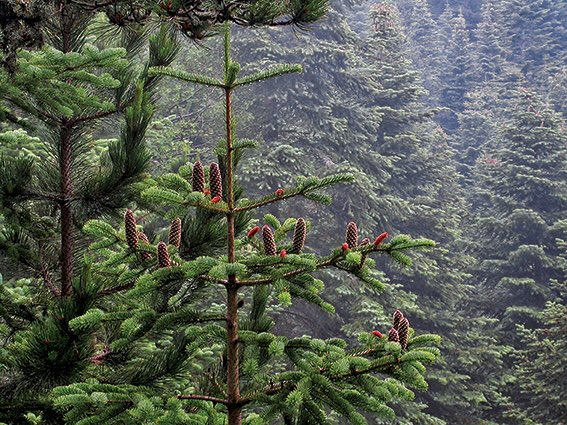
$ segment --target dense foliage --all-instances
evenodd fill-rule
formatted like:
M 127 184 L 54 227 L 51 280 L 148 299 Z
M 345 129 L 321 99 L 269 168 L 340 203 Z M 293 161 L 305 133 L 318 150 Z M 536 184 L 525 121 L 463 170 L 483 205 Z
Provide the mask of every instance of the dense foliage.
M 567 207 L 567 35 L 567 3 L 561 1 L 487 0 L 285 1 L 65 1 L 0 2 L 3 62 L 0 78 L 1 232 L 0 339 L 0 423 L 223 423 L 243 414 L 245 423 L 371 423 L 382 424 L 559 425 L 565 423 L 565 343 Z M 412 320 L 408 343 L 394 343 L 399 326 L 398 308 Z M 224 20 L 232 22 L 233 46 L 219 49 Z M 409 253 L 413 261 L 397 250 L 427 245 L 436 240 L 436 249 Z M 437 335 L 442 338 L 441 356 L 422 379 L 423 365 L 437 356 Z M 384 231 L 402 236 L 372 242 Z M 230 323 L 240 316 L 237 340 Z M 230 54 L 247 65 L 242 72 Z M 252 283 L 234 287 L 233 280 Z

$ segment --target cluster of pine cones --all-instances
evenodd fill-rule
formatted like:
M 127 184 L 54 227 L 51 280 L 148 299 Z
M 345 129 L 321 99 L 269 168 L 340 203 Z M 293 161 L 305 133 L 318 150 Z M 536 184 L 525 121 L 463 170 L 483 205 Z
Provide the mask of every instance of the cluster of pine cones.
M 271 227 L 265 224 L 262 228 L 256 226 L 247 233 L 248 238 L 253 238 L 261 229 L 265 255 L 270 256 L 275 256 L 277 253 L 277 245 L 275 239 L 274 233 Z M 301 253 L 304 248 L 306 236 L 306 223 L 303 218 L 299 218 L 296 222 L 293 235 L 292 247 L 290 253 Z M 287 251 L 283 248 L 280 252 L 280 256 L 283 258 L 287 255 Z
M 393 315 L 393 326 L 390 330 L 388 334 L 388 341 L 400 343 L 402 349 L 406 349 L 408 345 L 409 335 L 409 330 L 410 326 L 409 321 L 403 314 L 400 310 L 396 310 Z M 376 337 L 382 338 L 383 334 L 376 330 L 372 332 Z
M 137 230 L 137 225 L 136 220 L 132 211 L 129 208 L 124 215 L 126 242 L 131 250 L 136 251 L 138 247 L 139 241 L 149 244 L 149 240 L 145 233 Z M 181 243 L 181 231 L 182 225 L 180 217 L 173 220 L 170 226 L 168 240 L 168 244 L 179 248 Z M 162 268 L 171 266 L 172 262 L 167 249 L 167 244 L 163 242 L 159 242 L 157 245 L 157 253 L 158 267 Z M 139 254 L 142 261 L 147 261 L 151 259 L 153 255 L 142 250 Z

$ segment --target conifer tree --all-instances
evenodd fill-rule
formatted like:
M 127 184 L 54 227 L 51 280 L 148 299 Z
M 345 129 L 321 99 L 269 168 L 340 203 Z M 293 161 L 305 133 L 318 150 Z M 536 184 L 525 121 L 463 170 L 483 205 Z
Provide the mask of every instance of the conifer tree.
M 524 347 L 515 353 L 517 382 L 516 380 L 514 411 L 508 414 L 518 423 L 525 424 L 539 424 L 562 423 L 567 419 L 567 408 L 563 394 L 566 389 L 565 378 L 565 368 L 560 353 L 565 353 L 567 349 L 567 330 L 565 318 L 567 314 L 567 308 L 564 299 L 548 303 L 542 315 L 542 328 L 533 330 L 520 325 L 519 330 Z
M 263 131 L 266 147 L 262 147 L 264 154 L 254 156 L 254 167 L 243 165 L 249 179 L 260 187 L 276 187 L 306 165 L 319 176 L 338 170 L 349 170 L 360 176 L 353 190 L 335 192 L 336 206 L 333 210 L 307 209 L 300 205 L 293 205 L 293 211 L 325 218 L 311 234 L 318 232 L 312 248 L 321 251 L 329 241 L 328 233 L 352 220 L 358 224 L 361 242 L 374 229 L 384 229 L 391 233 L 414 232 L 438 239 L 444 244 L 450 244 L 457 234 L 459 206 L 457 176 L 451 165 L 451 151 L 445 144 L 444 134 L 430 118 L 435 113 L 422 104 L 425 94 L 417 73 L 411 66 L 403 33 L 394 7 L 386 3 L 391 28 L 376 32 L 370 19 L 371 36 L 362 39 L 350 29 L 345 18 L 349 9 L 334 3 L 328 18 L 312 35 L 326 41 L 321 51 L 309 48 L 311 40 L 291 40 L 273 30 L 262 40 L 239 41 L 236 45 L 244 55 L 260 56 L 264 53 L 300 60 L 307 70 L 314 69 L 328 81 L 337 82 L 331 87 L 321 82 L 285 80 L 277 87 L 267 84 L 256 89 L 265 93 L 266 101 L 250 105 L 255 121 L 246 127 Z M 300 335 L 308 328 L 326 337 L 339 330 L 354 336 L 377 311 L 383 310 L 382 303 L 422 311 L 422 329 L 438 325 L 438 333 L 451 333 L 461 317 L 452 308 L 466 292 L 461 272 L 444 273 L 449 270 L 463 270 L 468 259 L 434 254 L 435 261 L 417 262 L 416 269 L 399 276 L 399 270 L 384 263 L 384 268 L 393 274 L 392 283 L 410 292 L 394 291 L 379 295 L 359 288 L 354 282 L 336 273 L 329 277 L 341 316 L 350 318 L 347 322 L 318 320 L 318 312 L 300 304 L 293 307 L 296 314 L 292 330 Z M 436 394 L 445 404 L 436 408 L 435 415 L 443 416 L 451 405 L 456 405 L 451 412 L 460 410 L 465 403 L 452 388 L 462 389 L 462 376 L 451 374 L 451 385 L 439 386 Z M 404 405 L 399 420 L 433 423 L 440 420 L 419 412 L 423 406 Z M 278 146 L 278 134 L 300 135 L 302 139 L 288 142 L 290 146 Z M 304 112 L 300 116 L 295 109 L 287 108 L 289 99 L 297 99 Z M 381 318 L 376 316 L 375 327 L 384 327 L 390 312 L 385 311 Z M 455 206 L 453 212 L 441 215 L 438 208 L 439 204 Z M 260 174 L 255 164 L 263 164 L 271 169 L 268 177 Z M 285 105 L 276 116 L 265 114 L 273 105 Z M 305 84 L 316 84 L 317 98 L 305 91 Z M 272 207 L 271 212 L 286 213 L 285 204 Z M 416 306 L 416 296 L 424 295 L 424 302 Z M 318 103 L 328 103 L 333 108 L 319 108 Z M 271 48 L 274 44 L 280 46 L 276 52 Z M 277 168 L 269 165 L 275 161 L 279 162 Z M 342 105 L 352 105 L 347 112 Z M 371 121 L 363 120 L 359 117 L 371 117 Z M 449 380 L 444 375 L 439 382 Z M 433 287 L 426 282 L 436 281 Z
M 76 381 L 89 364 L 89 354 L 92 349 L 91 331 L 69 333 L 69 322 L 87 311 L 95 296 L 87 281 L 88 269 L 79 267 L 84 253 L 84 240 L 79 229 L 89 218 L 110 217 L 137 197 L 136 185 L 144 179 L 149 156 L 144 144 L 144 134 L 153 113 L 151 101 L 152 91 L 159 78 L 148 76 L 149 66 L 170 64 L 178 47 L 165 26 L 149 38 L 149 53 L 144 64 L 135 60 L 143 45 L 143 33 L 127 32 L 117 43 L 125 47 L 96 48 L 89 31 L 94 17 L 67 3 L 63 2 L 50 9 L 50 19 L 45 23 L 45 47 L 36 51 L 20 50 L 13 69 L 0 71 L 4 105 L 10 108 L 15 126 L 23 126 L 34 137 L 35 149 L 11 157 L 5 150 L 0 160 L 0 205 L 4 218 L 0 243 L 2 250 L 16 261 L 20 272 L 32 278 L 13 288 L 0 288 L 0 320 L 7 325 L 1 348 L 0 363 L 5 370 L 0 385 L 1 405 L 0 416 L 17 424 L 26 408 L 44 412 L 48 421 L 57 416 L 45 401 L 45 393 L 55 386 Z M 119 122 L 122 117 L 124 123 L 117 138 L 109 142 L 97 140 L 106 124 Z M 18 131 L 9 130 L 2 135 L 9 139 Z M 14 304 L 14 295 L 24 293 Z
M 414 1 L 402 1 L 396 2 L 403 20 L 407 36 L 410 41 L 409 46 L 409 51 L 415 69 L 420 71 L 423 83 L 428 92 L 428 96 L 427 100 L 431 104 L 435 103 L 440 92 L 442 83 L 440 76 L 442 69 L 439 64 L 443 62 L 444 48 L 441 44 L 442 37 L 440 33 L 438 25 L 434 18 L 427 0 L 416 0 Z
M 149 102 L 150 90 L 157 80 L 146 76 L 143 67 L 137 69 L 127 63 L 137 52 L 116 48 L 99 50 L 87 43 L 87 28 L 92 18 L 67 5 L 55 11 L 50 23 L 48 36 L 49 46 L 37 53 L 23 52 L 18 63 L 18 73 L 12 78 L 5 72 L 2 77 L 6 90 L 4 99 L 33 120 L 37 120 L 38 134 L 44 149 L 41 160 L 33 162 L 29 157 L 3 158 L 1 197 L 2 207 L 8 223 L 3 244 L 18 260 L 33 270 L 53 292 L 65 297 L 71 293 L 74 270 L 74 245 L 76 238 L 76 227 L 87 219 L 111 213 L 133 199 L 132 186 L 143 174 L 149 158 L 142 139 L 152 114 L 152 108 Z M 99 159 L 90 150 L 98 144 L 93 133 L 109 118 L 124 113 L 126 125 L 119 139 L 107 146 L 106 157 Z M 149 65 L 167 64 L 174 56 L 176 46 L 163 31 L 152 39 Z M 56 233 L 62 234 L 59 243 L 54 242 Z
M 487 419 L 506 422 L 505 415 L 518 390 L 506 380 L 497 384 L 492 381 L 491 376 L 513 377 L 513 360 L 509 355 L 512 349 L 522 349 L 522 340 L 515 332 L 516 324 L 523 324 L 526 328 L 535 329 L 541 326 L 539 316 L 547 301 L 555 299 L 558 294 L 553 282 L 562 280 L 563 273 L 556 240 L 565 239 L 564 212 L 567 193 L 563 173 L 565 166 L 565 125 L 560 115 L 554 112 L 532 91 L 521 87 L 514 92 L 500 126 L 503 131 L 486 145 L 476 167 L 477 186 L 485 189 L 476 191 L 472 200 L 476 213 L 474 231 L 479 261 L 473 273 L 478 286 L 478 292 L 465 308 L 470 312 L 493 318 L 483 333 L 497 341 L 489 351 L 501 352 L 490 365 L 472 374 L 475 381 L 484 383 L 488 401 Z M 490 252 L 481 249 L 488 244 L 491 248 Z
M 204 168 L 199 163 L 181 168 L 180 173 L 161 176 L 143 194 L 149 203 L 165 205 L 168 218 L 185 216 L 182 239 L 189 241 L 190 256 L 161 241 L 154 247 L 140 238 L 136 241 L 130 212 L 126 216 L 124 230 L 117 231 L 102 220 L 89 221 L 85 230 L 99 238 L 93 247 L 104 260 L 96 269 L 105 282 L 108 295 L 126 289 L 129 302 L 113 312 L 101 304 L 73 322 L 73 327 L 94 326 L 105 330 L 107 346 L 94 359 L 93 374 L 99 378 L 56 389 L 52 395 L 69 423 L 136 423 L 140 420 L 171 424 L 198 423 L 258 424 L 280 422 L 291 424 L 327 423 L 327 412 L 335 412 L 353 424 L 367 423 L 361 411 L 382 417 L 393 417 L 386 401 L 411 396 L 409 387 L 424 388 L 424 365 L 437 358 L 436 335 L 416 335 L 404 313 L 397 312 L 392 324 L 394 340 L 370 329 L 360 334 L 358 343 L 351 349 L 342 339 L 290 338 L 274 333 L 270 310 L 275 299 L 284 305 L 299 298 L 330 312 L 334 309 L 320 297 L 324 284 L 311 273 L 333 267 L 360 278 L 367 286 L 383 287 L 370 273 L 374 262 L 369 256 L 379 252 L 407 264 L 406 250 L 433 245 L 429 240 L 397 236 L 384 241 L 385 234 L 373 242 L 352 246 L 338 239 L 328 255 L 303 253 L 306 228 L 301 218 L 280 221 L 269 213 L 259 225 L 240 231 L 238 225 L 254 210 L 300 196 L 318 202 L 330 201 L 320 190 L 353 179 L 347 174 L 298 178 L 294 186 L 280 187 L 255 200 L 240 197 L 235 173 L 243 152 L 253 147 L 253 142 L 239 138 L 233 115 L 236 93 L 241 87 L 269 78 L 299 71 L 299 65 L 279 65 L 241 76 L 240 65 L 231 59 L 230 32 L 227 28 L 224 40 L 224 65 L 221 79 L 162 67 L 154 68 L 151 75 L 164 75 L 223 91 L 225 136 L 217 148 L 223 188 L 214 190 L 216 167 Z M 225 256 L 200 255 L 201 246 L 190 244 L 193 225 L 199 214 L 187 216 L 187 208 L 203 212 L 225 232 L 216 236 L 224 241 Z M 355 226 L 350 225 L 347 232 L 353 245 Z M 142 253 L 150 254 L 152 258 L 142 259 Z
M 441 105 L 449 108 L 450 113 L 444 121 L 444 126 L 450 130 L 455 130 L 458 126 L 455 114 L 462 111 L 465 94 L 470 87 L 470 83 L 473 71 L 471 46 L 470 39 L 465 19 L 461 9 L 456 16 L 450 17 L 450 19 L 445 25 L 449 27 L 449 34 L 445 36 L 444 44 L 446 55 L 444 65 L 444 70 L 441 74 L 441 78 L 444 83 L 441 92 Z M 445 17 L 450 16 L 450 11 L 442 16 Z
M 492 80 L 503 73 L 503 69 L 506 65 L 506 56 L 505 47 L 507 46 L 506 39 L 503 39 L 501 29 L 498 25 L 501 11 L 495 3 L 491 2 L 486 2 L 482 5 L 481 14 L 481 20 L 474 32 L 476 40 L 474 44 L 473 54 L 476 65 L 472 77 L 477 81 L 481 83 Z

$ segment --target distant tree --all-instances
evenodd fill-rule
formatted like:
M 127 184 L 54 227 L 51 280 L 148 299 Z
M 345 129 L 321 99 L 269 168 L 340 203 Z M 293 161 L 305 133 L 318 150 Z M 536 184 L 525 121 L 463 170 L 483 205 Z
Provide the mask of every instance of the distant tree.
M 427 101 L 431 104 L 438 103 L 438 98 L 441 88 L 442 82 L 440 75 L 443 69 L 441 65 L 444 59 L 445 47 L 441 44 L 442 36 L 438 25 L 430 9 L 429 1 L 425 0 L 410 0 L 397 2 L 403 19 L 407 37 L 410 41 L 408 50 L 415 69 L 421 73 L 421 78 L 428 93 Z
M 481 20 L 474 32 L 475 40 L 473 53 L 475 64 L 475 69 L 470 77 L 479 83 L 483 83 L 493 80 L 497 77 L 502 74 L 506 65 L 507 55 L 506 49 L 508 45 L 506 37 L 502 33 L 502 28 L 500 27 L 501 9 L 493 2 L 486 2 L 482 5 Z
M 517 362 L 517 379 L 514 383 L 517 402 L 514 404 L 519 407 L 510 415 L 519 423 L 526 424 L 540 424 L 563 423 L 567 418 L 567 407 L 565 399 L 562 395 L 567 390 L 565 380 L 565 366 L 561 355 L 567 351 L 567 323 L 565 319 L 567 312 L 567 307 L 564 302 L 549 302 L 542 315 L 543 328 L 533 330 L 519 325 L 519 330 L 524 347 L 516 352 L 514 356 Z
M 477 189 L 471 201 L 476 215 L 472 229 L 479 262 L 473 273 L 478 292 L 468 305 L 483 316 L 497 319 L 485 332 L 494 338 L 495 347 L 507 345 L 510 349 L 522 349 L 521 340 L 514 330 L 520 323 L 533 330 L 541 326 L 539 316 L 547 301 L 554 299 L 557 294 L 552 282 L 561 280 L 563 274 L 556 239 L 565 239 L 564 212 L 567 200 L 567 189 L 565 175 L 566 141 L 565 122 L 531 91 L 520 87 L 507 104 L 506 116 L 500 122 L 501 132 L 484 147 L 482 156 L 478 158 L 475 176 Z M 475 377 L 488 383 L 487 391 L 499 391 L 505 396 L 516 393 L 508 378 L 497 384 L 492 381 L 491 376 L 512 377 L 513 361 L 507 356 L 503 363 L 484 370 Z M 492 397 L 487 418 L 501 421 L 507 404 L 514 400 Z
M 465 95 L 471 86 L 474 79 L 473 70 L 473 53 L 471 47 L 469 32 L 462 11 L 455 16 L 451 16 L 450 10 L 442 15 L 443 19 L 450 19 L 446 22 L 441 22 L 441 31 L 448 27 L 449 32 L 444 38 L 444 48 L 446 52 L 445 59 L 443 63 L 443 70 L 440 77 L 443 82 L 440 98 L 440 104 L 445 107 L 449 108 L 450 112 L 443 121 L 444 126 L 450 130 L 454 130 L 458 127 L 458 123 L 456 119 L 456 114 L 462 111 L 464 102 Z

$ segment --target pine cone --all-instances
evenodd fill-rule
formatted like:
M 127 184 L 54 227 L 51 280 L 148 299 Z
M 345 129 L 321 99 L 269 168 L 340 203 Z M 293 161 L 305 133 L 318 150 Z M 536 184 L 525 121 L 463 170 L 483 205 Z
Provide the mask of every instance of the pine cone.
M 406 349 L 408 344 L 409 332 L 409 323 L 408 319 L 404 317 L 400 322 L 398 329 L 399 341 L 403 349 Z
M 149 240 L 145 233 L 141 232 L 138 232 L 138 240 L 141 241 L 146 242 L 144 243 L 150 244 Z M 149 253 L 144 251 L 143 250 L 140 254 L 142 261 L 147 261 L 151 259 L 152 257 L 153 256 Z
M 393 328 L 389 331 L 388 336 L 388 341 L 395 342 L 399 342 L 400 340 L 398 332 L 397 333 L 396 329 Z
M 181 220 L 180 218 L 176 218 L 171 224 L 169 232 L 168 241 L 169 244 L 174 246 L 179 249 L 181 242 L 181 228 L 182 228 L 181 224 Z
M 264 244 L 265 255 L 271 256 L 275 256 L 277 249 L 275 241 L 274 234 L 271 228 L 266 224 L 262 229 L 263 240 Z
M 211 192 L 211 195 L 213 198 L 218 196 L 221 200 L 223 195 L 222 186 L 222 180 L 221 175 L 220 168 L 218 164 L 214 162 L 210 164 L 209 175 L 209 184 Z
M 349 246 L 351 249 L 357 247 L 358 245 L 358 229 L 356 223 L 352 222 L 350 222 L 347 226 L 346 232 L 345 241 Z
M 401 321 L 404 317 L 403 313 L 399 310 L 396 310 L 393 315 L 393 327 L 397 330 L 399 330 L 399 325 Z
M 167 248 L 167 245 L 163 242 L 159 242 L 157 246 L 158 266 L 160 268 L 164 268 L 169 267 L 171 266 L 171 262 Z
M 133 213 L 130 209 L 127 209 L 124 216 L 126 241 L 131 250 L 135 250 L 138 245 L 138 241 L 136 225 L 136 220 Z
M 205 188 L 205 176 L 204 169 L 201 162 L 197 161 L 193 166 L 192 175 L 192 190 L 196 192 L 204 192 Z
M 292 252 L 299 253 L 303 250 L 305 242 L 306 236 L 306 223 L 303 218 L 299 218 L 296 223 L 294 230 L 292 247 Z
M 361 246 L 370 244 L 370 239 L 368 238 L 364 238 L 361 242 L 360 244 Z

